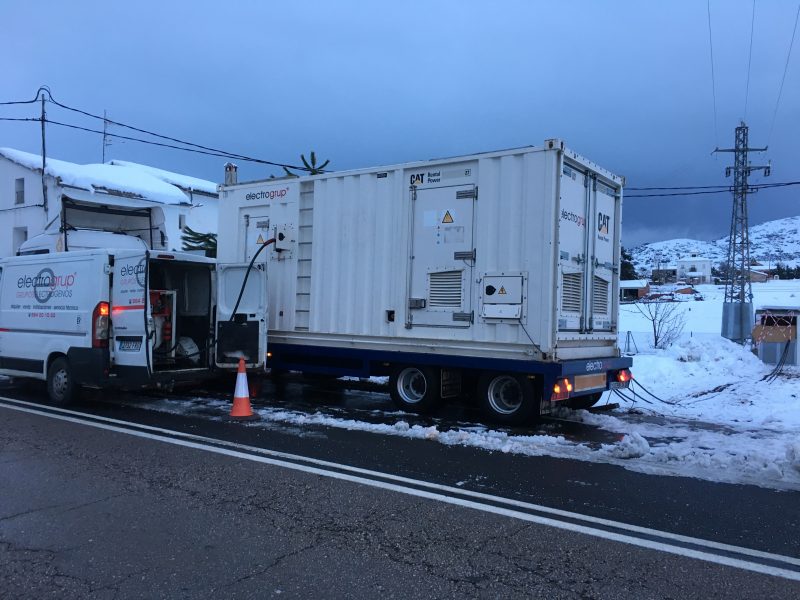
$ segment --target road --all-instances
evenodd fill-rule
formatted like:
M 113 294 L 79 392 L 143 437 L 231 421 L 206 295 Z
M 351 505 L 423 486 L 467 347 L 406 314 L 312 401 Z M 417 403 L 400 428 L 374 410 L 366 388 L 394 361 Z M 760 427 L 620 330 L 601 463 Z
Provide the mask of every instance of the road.
M 7 391 L 0 403 L 0 597 L 23 598 L 330 597 L 748 598 L 800 598 L 800 493 L 639 474 L 610 465 L 543 457 L 527 457 L 362 432 L 318 427 L 255 427 L 194 416 L 161 414 L 126 400 L 101 398 L 64 412 L 41 405 L 39 393 Z

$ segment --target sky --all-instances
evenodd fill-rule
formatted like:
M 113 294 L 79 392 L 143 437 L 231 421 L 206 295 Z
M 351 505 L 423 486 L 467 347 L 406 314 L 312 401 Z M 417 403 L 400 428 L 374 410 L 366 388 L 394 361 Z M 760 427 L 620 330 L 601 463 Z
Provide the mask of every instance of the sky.
M 33 98 L 42 84 L 63 104 L 169 136 L 265 160 L 295 164 L 312 150 L 335 171 L 531 145 L 556 137 L 605 168 L 626 177 L 627 187 L 726 185 L 725 166 L 732 163 L 732 154 L 711 154 L 715 147 L 733 147 L 734 129 L 743 118 L 750 127 L 750 146 L 770 146 L 767 153 L 751 155 L 753 165 L 771 161 L 772 177 L 753 176 L 753 183 L 800 181 L 800 32 L 791 51 L 780 103 L 778 99 L 799 0 L 677 0 L 447 1 L 362 2 L 354 0 L 288 2 L 195 0 L 116 2 L 83 0 L 26 2 L 0 0 L 4 52 L 0 53 L 0 102 Z M 730 194 L 625 199 L 623 245 L 681 237 L 711 240 L 728 234 L 732 200 Z M 215 181 L 222 181 L 224 159 L 114 139 L 105 157 L 135 161 Z M 55 158 L 81 163 L 102 161 L 101 136 L 48 124 L 47 153 Z M 800 214 L 799 186 L 766 190 L 750 197 L 750 224 Z M 0 145 L 40 153 L 41 135 L 38 123 L 0 121 Z M 47 104 L 48 118 L 85 127 L 102 128 L 101 122 Z M 241 181 L 263 178 L 282 171 L 238 160 Z M 0 117 L 38 116 L 39 105 L 0 106 Z M 137 135 L 112 126 L 112 133 Z

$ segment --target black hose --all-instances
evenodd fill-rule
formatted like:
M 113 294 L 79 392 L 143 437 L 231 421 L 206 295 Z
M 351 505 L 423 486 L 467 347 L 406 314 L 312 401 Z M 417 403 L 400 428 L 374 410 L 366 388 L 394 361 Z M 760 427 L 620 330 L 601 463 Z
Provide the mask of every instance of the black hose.
M 276 238 L 270 238 L 262 244 L 254 255 L 249 264 L 236 302 L 229 321 L 233 321 L 237 310 L 239 306 L 245 290 L 249 275 L 259 254 L 270 244 L 275 242 Z M 217 345 L 217 341 L 215 337 L 211 342 L 207 344 L 206 348 L 193 353 L 181 356 L 180 358 L 187 358 L 201 354 L 205 352 L 210 352 L 213 347 Z M 173 347 L 166 350 L 153 350 L 154 353 L 165 355 L 177 349 L 180 343 L 180 338 Z
M 277 238 L 270 238 L 263 243 L 259 248 L 252 258 L 248 267 L 236 302 L 229 321 L 233 321 L 243 296 L 249 275 L 258 256 L 268 245 L 275 242 Z

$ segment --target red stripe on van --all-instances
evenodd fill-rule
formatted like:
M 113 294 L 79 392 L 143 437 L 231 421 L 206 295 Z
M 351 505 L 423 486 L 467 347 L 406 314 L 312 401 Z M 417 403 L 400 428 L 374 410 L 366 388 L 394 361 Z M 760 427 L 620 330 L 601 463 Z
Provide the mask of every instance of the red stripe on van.
M 112 312 L 119 312 L 129 310 L 143 310 L 145 307 L 144 303 L 140 305 L 116 306 L 112 308 Z

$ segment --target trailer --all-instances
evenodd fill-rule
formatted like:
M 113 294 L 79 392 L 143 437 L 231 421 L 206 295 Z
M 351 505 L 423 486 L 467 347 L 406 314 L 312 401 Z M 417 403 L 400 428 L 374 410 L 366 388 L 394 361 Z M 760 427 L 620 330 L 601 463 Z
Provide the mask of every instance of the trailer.
M 252 262 L 268 269 L 269 368 L 340 376 L 388 375 L 391 397 L 401 409 L 423 412 L 450 397 L 471 396 L 490 417 L 500 422 L 519 423 L 563 405 L 589 407 L 606 390 L 629 385 L 631 358 L 621 357 L 617 342 L 621 220 L 623 179 L 571 151 L 560 140 L 551 139 L 539 146 L 365 169 L 237 183 L 234 166 L 226 165 L 226 184 L 220 187 L 218 259 L 227 262 Z M 275 245 L 254 259 L 266 240 L 275 238 Z
M 0 259 L 0 374 L 12 377 L 45 380 L 51 402 L 64 405 L 72 401 L 79 387 L 112 388 L 171 387 L 182 382 L 197 382 L 223 369 L 233 369 L 242 357 L 251 368 L 264 368 L 266 353 L 266 274 L 263 267 L 248 270 L 247 264 L 224 264 L 202 256 L 185 253 L 151 251 L 140 239 L 127 236 L 124 247 L 113 249 L 97 247 L 105 241 L 119 242 L 119 235 L 104 231 L 78 237 L 83 245 L 96 247 L 77 251 L 56 251 L 57 241 L 46 235 L 29 243 L 21 256 Z

